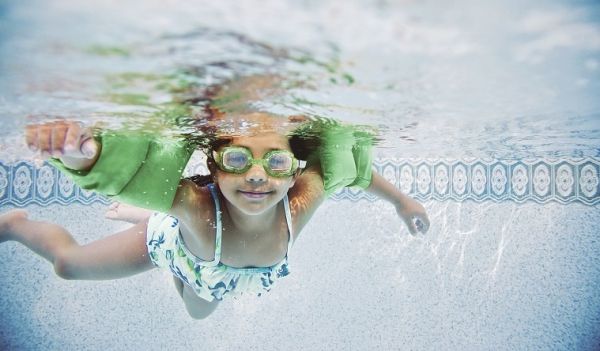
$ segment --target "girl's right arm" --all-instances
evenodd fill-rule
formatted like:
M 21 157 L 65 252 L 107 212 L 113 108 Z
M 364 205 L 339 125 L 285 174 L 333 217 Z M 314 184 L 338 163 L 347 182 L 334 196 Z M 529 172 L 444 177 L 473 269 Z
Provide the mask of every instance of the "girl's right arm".
M 136 206 L 169 213 L 179 187 L 181 175 L 193 151 L 191 147 L 184 142 L 162 140 L 150 135 L 138 132 L 108 132 L 92 137 L 91 129 L 79 127 L 79 123 L 62 121 L 27 127 L 26 135 L 27 143 L 30 148 L 39 150 L 43 158 L 54 156 L 49 162 L 72 178 L 81 188 L 96 191 L 113 199 Z

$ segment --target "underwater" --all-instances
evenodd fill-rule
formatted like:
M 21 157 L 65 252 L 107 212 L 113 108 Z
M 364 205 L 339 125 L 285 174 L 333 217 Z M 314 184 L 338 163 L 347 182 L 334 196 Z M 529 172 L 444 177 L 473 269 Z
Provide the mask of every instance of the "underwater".
M 241 137 L 258 126 L 244 117 L 249 110 L 280 117 L 282 131 L 298 120 L 338 120 L 374 137 L 372 169 L 398 190 L 424 205 L 430 221 L 429 231 L 412 235 L 389 203 L 369 192 L 347 186 L 325 199 L 289 252 L 289 275 L 261 297 L 246 293 L 227 300 L 206 320 L 194 320 L 186 313 L 168 270 L 156 270 L 119 280 L 79 281 L 59 278 L 51 265 L 19 243 L 9 241 L 0 243 L 0 350 L 159 350 L 163 349 L 270 350 L 600 350 L 600 89 L 600 3 L 594 0 L 458 1 L 371 0 L 117 1 L 29 0 L 0 2 L 0 211 L 26 209 L 31 219 L 59 223 L 84 245 L 131 226 L 104 217 L 112 199 L 81 187 L 26 146 L 24 132 L 29 124 L 69 120 L 99 130 L 142 130 L 166 137 L 185 137 L 202 142 L 212 128 Z M 211 173 L 208 156 L 195 151 L 184 171 L 184 177 Z M 224 117 L 214 120 L 213 108 L 224 112 Z

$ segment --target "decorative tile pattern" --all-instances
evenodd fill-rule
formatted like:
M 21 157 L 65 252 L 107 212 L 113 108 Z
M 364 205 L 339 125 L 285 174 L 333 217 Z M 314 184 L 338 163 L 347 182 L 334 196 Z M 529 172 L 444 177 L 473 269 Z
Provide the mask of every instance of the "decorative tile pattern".
M 512 160 L 508 161 L 462 160 L 433 160 L 379 159 L 374 161 L 374 169 L 386 179 L 404 192 L 419 200 L 486 201 L 512 201 L 520 203 L 528 201 L 543 203 L 553 201 L 563 203 L 581 203 L 591 205 L 600 204 L 600 159 L 588 158 L 576 160 Z M 27 161 L 7 164 L 0 161 L 0 205 L 25 206 L 32 204 L 44 205 L 77 203 L 88 204 L 97 202 L 106 203 L 110 202 L 106 197 L 79 188 L 67 177 L 48 164 L 37 167 Z M 357 201 L 363 199 L 374 202 L 376 197 L 358 189 L 345 188 L 332 196 L 334 200 L 346 200 Z M 194 157 L 186 169 L 183 175 L 200 174 L 207 174 L 208 170 L 202 157 Z
M 505 201 L 546 203 L 552 201 L 563 203 L 581 203 L 591 205 L 600 204 L 600 159 L 588 158 L 584 159 L 552 160 L 419 160 L 395 159 L 379 159 L 374 161 L 374 168 L 388 180 L 406 193 L 419 200 L 488 201 L 500 202 Z M 334 199 L 349 199 L 353 201 L 364 199 L 372 200 L 372 196 L 364 192 L 357 193 L 346 188 L 334 195 Z
M 469 176 L 468 165 L 462 162 L 458 162 L 452 166 L 452 185 L 451 189 L 457 200 L 463 200 L 467 198 L 470 192 L 470 181 Z
M 478 162 L 471 167 L 471 183 L 472 195 L 478 200 L 484 200 L 488 190 L 488 181 L 489 177 L 487 168 L 484 163 Z
M 436 199 L 443 200 L 449 198 L 450 194 L 450 180 L 449 165 L 439 163 L 434 166 L 434 198 Z
M 34 188 L 36 173 L 32 164 L 20 162 L 13 166 L 12 172 L 12 181 L 9 185 L 10 191 L 10 197 L 14 204 L 19 205 L 27 204 L 29 200 L 35 198 Z
M 548 199 L 552 195 L 551 186 L 551 167 L 543 162 L 539 162 L 531 166 L 533 170 L 532 175 L 533 189 L 532 196 L 538 201 L 542 202 Z
M 10 179 L 11 169 L 7 166 L 1 163 L 0 164 L 0 204 L 4 202 L 7 202 L 8 197 L 9 198 L 8 194 L 10 190 L 9 191 Z
M 508 197 L 509 193 L 508 182 L 508 174 L 509 166 L 503 163 L 497 162 L 491 166 L 491 177 L 490 181 L 491 193 L 491 197 L 496 200 L 502 200 Z

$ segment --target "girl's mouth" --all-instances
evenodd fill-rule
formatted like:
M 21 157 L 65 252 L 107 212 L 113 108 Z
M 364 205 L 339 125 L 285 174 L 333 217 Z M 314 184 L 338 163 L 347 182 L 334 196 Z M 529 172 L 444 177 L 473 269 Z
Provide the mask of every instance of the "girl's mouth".
M 262 199 L 268 196 L 271 192 L 266 192 L 248 191 L 244 191 L 240 190 L 239 192 L 245 197 L 251 199 Z

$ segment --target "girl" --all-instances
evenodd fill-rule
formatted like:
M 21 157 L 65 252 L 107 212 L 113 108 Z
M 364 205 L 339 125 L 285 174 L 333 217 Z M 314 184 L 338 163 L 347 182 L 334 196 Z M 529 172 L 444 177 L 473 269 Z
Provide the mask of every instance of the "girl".
M 307 166 L 298 142 L 272 126 L 282 119 L 261 113 L 253 113 L 242 118 L 260 121 L 248 134 L 214 139 L 206 149 L 211 182 L 197 178 L 179 179 L 194 147 L 184 141 L 171 142 L 141 134 L 120 135 L 105 133 L 93 137 L 90 129 L 81 127 L 78 123 L 62 121 L 30 126 L 26 130 L 27 145 L 32 149 L 40 151 L 43 157 L 56 157 L 51 162 L 72 177 L 81 187 L 98 191 L 123 202 L 160 211 L 124 231 L 85 245 L 79 245 L 65 229 L 55 224 L 29 220 L 24 210 L 14 210 L 0 216 L 0 241 L 13 240 L 23 244 L 52 263 L 57 275 L 65 279 L 112 279 L 130 276 L 157 267 L 168 267 L 174 275 L 175 285 L 191 317 L 198 319 L 206 318 L 214 311 L 224 296 L 247 292 L 259 294 L 270 289 L 274 282 L 288 274 L 287 254 L 305 225 L 328 194 L 340 186 L 356 184 L 392 203 L 412 233 L 428 230 L 429 222 L 424 208 L 371 170 L 370 163 L 350 165 L 352 172 L 340 171 L 338 153 L 321 152 L 320 160 Z M 353 150 L 342 147 L 346 152 L 345 161 L 357 159 Z M 421 220 L 422 228 L 413 223 L 414 218 Z M 321 150 L 327 150 L 325 141 Z

